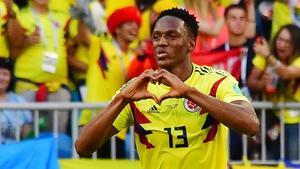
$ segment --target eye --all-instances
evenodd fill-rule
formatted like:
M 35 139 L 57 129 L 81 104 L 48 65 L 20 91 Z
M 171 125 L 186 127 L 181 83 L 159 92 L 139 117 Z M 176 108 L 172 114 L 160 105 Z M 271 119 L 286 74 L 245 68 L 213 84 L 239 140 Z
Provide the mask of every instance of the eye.
M 178 35 L 179 34 L 173 33 L 172 33 L 168 35 L 169 38 L 173 40 L 176 39 L 177 39 Z
M 155 41 L 159 39 L 159 35 L 158 34 L 154 34 L 152 37 L 153 40 Z

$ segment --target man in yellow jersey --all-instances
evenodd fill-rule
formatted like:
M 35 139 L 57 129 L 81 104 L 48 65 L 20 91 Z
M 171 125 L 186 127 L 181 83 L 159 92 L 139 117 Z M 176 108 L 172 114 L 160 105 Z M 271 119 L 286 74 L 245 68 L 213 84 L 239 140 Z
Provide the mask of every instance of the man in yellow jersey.
M 148 70 L 122 87 L 105 109 L 88 124 L 83 128 L 82 132 L 75 145 L 78 153 L 82 155 L 89 155 L 108 139 L 122 129 L 134 125 L 136 147 L 144 169 L 189 169 L 193 168 L 210 169 L 227 169 L 227 126 L 247 135 L 254 135 L 258 131 L 259 123 L 253 108 L 242 94 L 237 81 L 228 73 L 205 66 L 199 66 L 192 64 L 190 56 L 195 46 L 198 27 L 195 18 L 183 9 L 174 8 L 162 12 L 159 16 L 153 30 L 152 37 L 159 69 L 155 71 Z
M 65 42 L 65 28 L 67 27 L 69 17 L 64 13 L 53 11 L 48 8 L 48 0 L 31 0 L 27 6 L 20 8 L 20 9 L 15 19 L 10 21 L 9 28 L 8 27 L 9 33 L 10 46 L 15 52 L 11 55 L 15 60 L 15 68 L 14 72 L 17 79 L 16 86 L 16 92 L 23 96 L 29 102 L 39 101 L 56 102 L 70 102 L 70 92 L 63 86 L 67 84 L 67 76 L 68 72 Z M 67 130 L 68 112 L 58 112 L 59 122 L 58 128 L 59 132 L 66 132 Z M 52 131 L 53 127 L 52 114 L 48 112 L 47 117 L 47 129 Z
M 91 1 L 81 1 L 81 3 L 74 5 L 71 12 L 73 18 L 71 22 L 69 27 L 70 29 L 69 33 L 71 38 L 68 39 L 68 60 L 70 71 L 69 75 L 70 79 L 74 82 L 78 91 L 81 101 L 85 101 L 86 97 L 86 77 L 90 56 L 89 52 L 91 48 L 90 49 L 90 44 L 95 42 L 90 42 L 90 33 L 92 34 L 91 36 L 100 37 L 107 33 L 107 29 L 105 21 L 105 14 L 104 3 L 97 0 Z M 87 14 L 83 15 L 84 12 L 87 12 Z M 78 14 L 83 13 L 80 15 Z

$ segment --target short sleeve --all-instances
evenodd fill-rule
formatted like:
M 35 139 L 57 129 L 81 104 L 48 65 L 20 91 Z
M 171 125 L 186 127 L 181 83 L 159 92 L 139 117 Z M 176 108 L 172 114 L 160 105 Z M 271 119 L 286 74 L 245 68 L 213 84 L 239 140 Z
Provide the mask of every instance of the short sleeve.
M 17 19 L 21 26 L 25 31 L 26 35 L 29 35 L 34 32 L 35 29 L 37 25 L 35 22 L 34 18 L 30 9 L 27 7 L 28 8 L 24 8 L 20 10 L 17 14 Z
M 292 66 L 299 67 L 300 69 L 300 56 L 299 56 L 293 61 Z
M 131 110 L 129 105 L 127 105 L 120 113 L 115 120 L 113 124 L 113 125 L 118 131 L 122 131 L 120 130 L 127 128 L 133 124 L 133 119 Z
M 217 90 L 217 98 L 225 102 L 229 102 L 227 103 L 237 100 L 243 100 L 249 102 L 247 98 L 243 95 L 241 89 L 240 89 L 237 81 L 233 76 L 229 75 L 220 83 L 220 84 Z

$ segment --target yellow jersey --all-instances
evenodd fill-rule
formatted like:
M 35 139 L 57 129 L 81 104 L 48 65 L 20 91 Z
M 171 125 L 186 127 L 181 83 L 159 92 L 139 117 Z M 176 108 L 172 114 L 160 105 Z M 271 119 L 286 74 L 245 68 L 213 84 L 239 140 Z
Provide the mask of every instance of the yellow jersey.
M 51 12 L 44 14 L 34 13 L 30 5 L 29 6 L 20 10 L 17 16 L 19 22 L 26 32 L 24 34 L 29 35 L 33 33 L 37 27 L 42 27 L 44 38 L 47 43 L 43 43 L 42 36 L 40 34 L 40 42 L 35 45 L 26 46 L 16 60 L 15 67 L 15 74 L 17 78 L 21 78 L 29 80 L 36 83 L 46 83 L 46 85 L 51 92 L 57 91 L 60 88 L 61 84 L 66 84 L 68 71 L 67 66 L 67 58 L 64 34 L 65 36 L 65 28 L 68 24 L 69 16 L 63 13 L 51 11 Z M 53 72 L 49 72 L 45 71 L 44 65 L 46 64 L 48 57 L 45 52 L 52 52 L 56 57 L 54 65 L 51 69 L 55 68 Z M 27 90 L 37 90 L 37 87 L 32 84 L 26 83 L 19 81 L 16 85 L 16 92 L 23 92 Z
M 86 79 L 87 91 L 87 95 L 86 102 L 109 102 L 115 93 L 122 85 L 126 83 L 126 77 L 128 68 L 131 60 L 134 54 L 131 50 L 127 53 L 120 52 L 118 46 L 111 37 L 98 37 L 91 35 L 91 45 L 89 51 L 89 67 L 87 73 Z M 90 111 L 85 111 L 81 113 L 80 123 L 81 125 L 85 124 L 91 119 L 92 115 Z
M 49 0 L 49 9 L 53 10 L 54 11 L 58 11 L 68 14 L 71 6 L 75 4 L 76 1 L 74 0 L 62 0 L 64 1 L 58 0 Z
M 164 100 L 161 105 L 156 104 L 153 100 L 147 99 L 133 102 L 126 106 L 114 121 L 113 126 L 119 131 L 132 125 L 134 125 L 136 147 L 140 158 L 143 169 L 194 169 L 198 168 L 205 169 L 227 169 L 227 142 L 228 128 L 214 119 L 210 114 L 200 107 L 189 100 L 184 98 L 172 98 Z M 247 99 L 242 93 L 238 86 L 238 82 L 229 73 L 206 66 L 199 66 L 193 65 L 193 74 L 183 83 L 195 88 L 206 95 L 210 95 L 225 102 L 231 102 L 237 100 L 243 100 L 247 101 Z M 168 86 L 149 83 L 147 88 L 149 92 L 154 94 L 158 97 L 171 90 Z

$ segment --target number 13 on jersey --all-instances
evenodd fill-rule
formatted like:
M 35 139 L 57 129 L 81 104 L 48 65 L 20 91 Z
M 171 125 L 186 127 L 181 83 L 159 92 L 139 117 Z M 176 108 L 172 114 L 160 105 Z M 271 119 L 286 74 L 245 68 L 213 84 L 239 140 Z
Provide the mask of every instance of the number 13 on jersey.
M 180 126 L 178 127 L 168 128 L 164 128 L 164 131 L 167 131 L 169 139 L 169 146 L 170 148 L 174 148 L 174 142 L 177 142 L 177 144 L 175 144 L 175 148 L 181 148 L 188 147 L 188 143 L 186 127 L 184 126 Z M 173 138 L 172 132 L 175 136 L 175 138 Z M 176 136 L 175 134 L 176 132 Z

